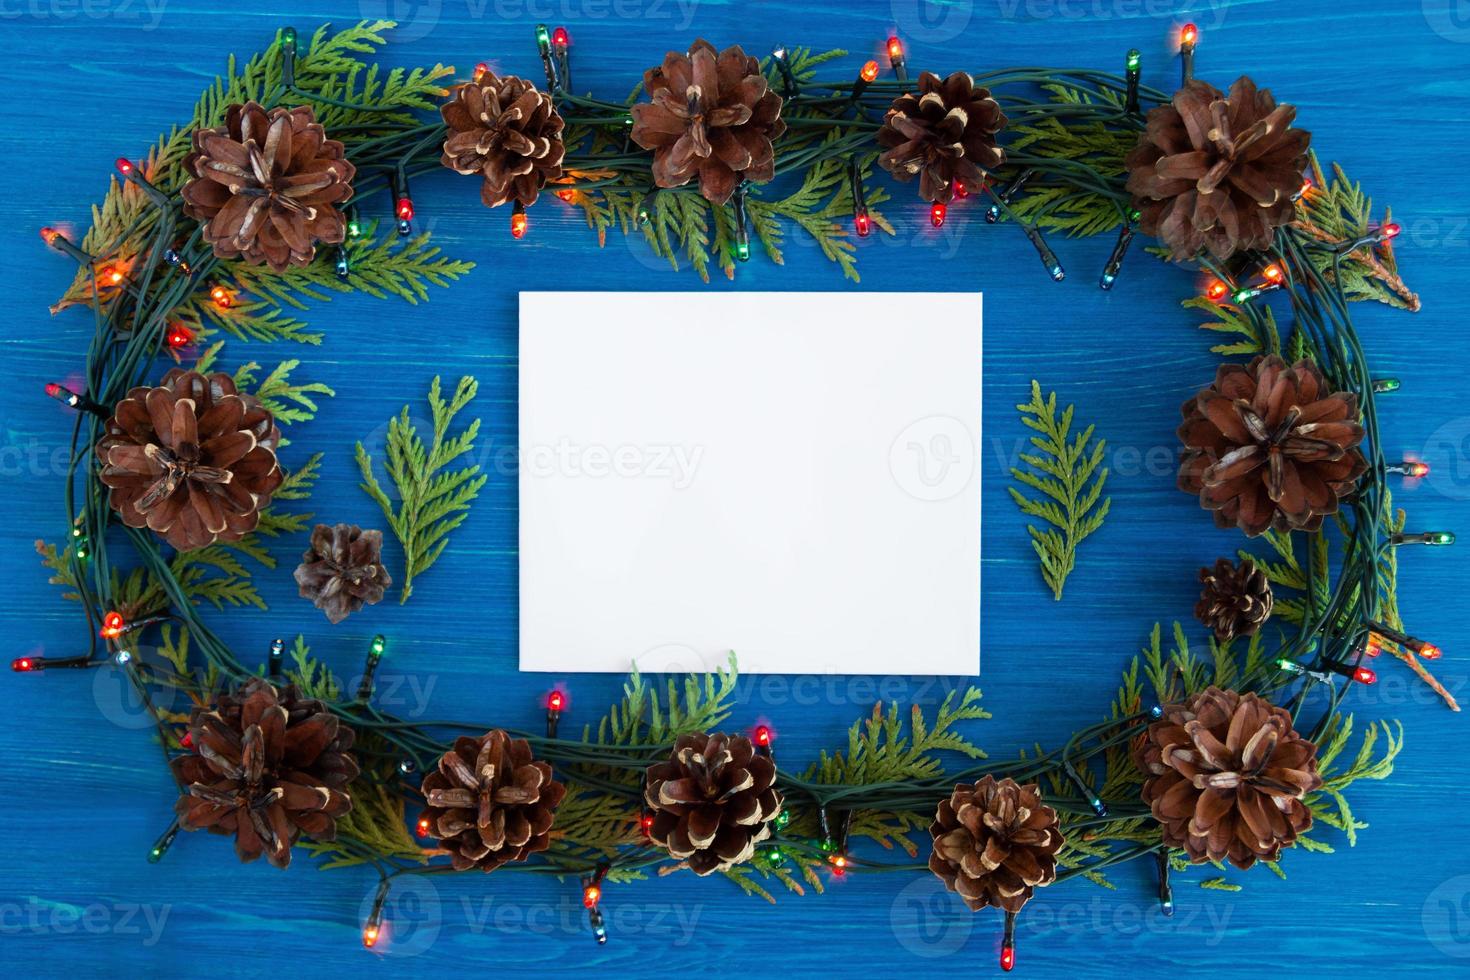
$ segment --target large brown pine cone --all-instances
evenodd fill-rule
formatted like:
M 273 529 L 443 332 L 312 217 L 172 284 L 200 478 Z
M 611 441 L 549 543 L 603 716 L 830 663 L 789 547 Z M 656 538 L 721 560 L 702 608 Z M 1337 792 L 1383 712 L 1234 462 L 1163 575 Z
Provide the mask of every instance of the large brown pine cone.
M 783 134 L 787 125 L 781 118 L 782 98 L 770 90 L 756 58 L 747 56 L 739 45 L 717 53 L 709 41 L 696 40 L 685 55 L 668 51 L 662 65 L 645 71 L 644 86 L 651 101 L 632 106 L 632 141 L 654 152 L 652 174 L 659 187 L 677 187 L 698 176 L 702 196 L 716 204 L 728 201 L 741 179 L 761 183 L 774 178 L 774 140 Z
M 289 266 L 305 266 L 315 257 L 317 242 L 336 244 L 344 241 L 346 221 L 341 207 L 352 198 L 355 167 L 345 159 L 343 143 L 328 138 L 309 107 L 264 109 L 254 102 L 229 106 L 223 126 L 196 130 L 185 167 L 193 177 L 182 190 L 185 213 L 203 222 L 203 236 L 219 258 L 240 258 L 253 265 L 266 264 L 279 273 Z
M 771 836 L 771 822 L 779 815 L 784 801 L 774 786 L 777 771 L 771 757 L 757 753 L 749 738 L 739 735 L 693 733 L 678 737 L 669 760 L 648 767 L 644 800 L 655 815 L 648 836 L 701 876 L 728 869 L 752 858 L 757 843 Z
M 1210 687 L 1179 705 L 1166 706 L 1162 719 L 1150 725 L 1134 759 L 1146 776 L 1141 796 L 1161 825 L 1165 845 L 1183 849 L 1193 863 L 1228 860 L 1240 869 L 1250 868 L 1258 859 L 1273 861 L 1312 825 L 1312 815 L 1302 798 L 1323 784 L 1317 772 L 1317 747 L 1293 730 L 1290 713 L 1252 694 L 1243 695 Z
M 485 70 L 472 81 L 455 86 L 440 111 L 448 129 L 441 159 L 443 165 L 462 174 L 483 174 L 482 202 L 492 208 L 514 200 L 527 207 L 535 202 L 543 185 L 560 177 L 565 150 L 562 137 L 564 123 L 550 96 L 537 90 L 532 83 L 514 76 L 499 77 Z
M 236 541 L 257 526 L 259 515 L 284 478 L 275 453 L 281 437 L 272 415 L 254 396 L 238 392 L 229 374 L 206 375 L 176 368 L 167 372 L 158 388 L 134 387 L 117 406 L 96 449 L 102 483 L 111 488 L 109 503 L 129 527 L 149 527 L 181 552 L 219 541 Z
M 424 816 L 428 821 L 428 831 L 449 854 L 457 871 L 477 867 L 486 872 L 548 849 L 556 809 L 565 795 L 565 786 L 554 780 L 550 764 L 534 759 L 528 742 L 496 729 L 478 738 L 461 736 L 441 758 L 437 770 L 424 776 L 421 787 L 427 803 Z
M 1264 570 L 1247 557 L 1237 565 L 1226 558 L 1220 558 L 1213 568 L 1200 568 L 1199 577 L 1202 587 L 1201 597 L 1195 607 L 1195 616 L 1206 626 L 1211 628 L 1219 641 L 1226 642 L 1238 636 L 1253 636 L 1271 614 L 1274 598 L 1269 580 Z
M 1182 405 L 1183 421 L 1177 430 L 1186 450 L 1178 476 L 1179 489 L 1198 496 L 1202 506 L 1214 512 L 1218 527 L 1236 526 L 1252 537 L 1274 527 L 1278 531 L 1319 529 L 1324 516 L 1336 513 L 1342 496 L 1351 492 L 1368 465 L 1359 445 L 1364 437 L 1355 394 L 1331 391 L 1316 365 L 1305 359 L 1289 366 L 1277 355 L 1258 356 L 1247 365 L 1225 364 L 1218 369 L 1215 382 Z
M 293 686 L 279 691 L 266 680 L 256 678 L 232 695 L 222 695 L 213 708 L 195 708 L 188 727 L 193 754 L 173 758 L 171 765 L 185 792 L 176 805 L 181 828 L 235 836 L 238 858 L 249 863 L 264 854 L 272 865 L 283 869 L 290 863 L 290 848 L 302 834 L 323 842 L 335 839 L 335 822 L 353 808 L 346 787 L 360 770 L 350 751 L 354 741 L 354 732 L 316 700 L 301 698 Z
M 988 774 L 976 784 L 957 784 L 950 798 L 940 801 L 930 832 L 934 842 L 928 867 L 974 911 L 990 906 L 1017 913 L 1032 896 L 1035 888 L 1050 884 L 1055 878 L 1055 856 L 1064 841 L 1054 809 L 1043 804 L 1037 784 L 1020 785 L 1008 777 L 998 781 Z
M 1296 108 L 1277 104 L 1269 90 L 1259 90 L 1248 77 L 1239 78 L 1226 96 L 1204 81 L 1191 80 L 1175 93 L 1172 101 L 1150 110 L 1140 142 L 1124 161 L 1130 175 L 1126 184 L 1141 215 L 1139 228 L 1160 240 L 1175 261 L 1191 260 L 1205 248 L 1220 262 L 1241 250 L 1269 247 L 1273 229 L 1294 220 L 1294 199 L 1303 185 L 1303 171 L 1308 162 L 1309 132 L 1291 127 Z
M 392 580 L 381 560 L 382 532 L 375 530 L 364 531 L 357 526 L 343 523 L 335 525 L 316 524 L 311 536 L 310 545 L 294 574 L 301 597 L 311 599 L 316 608 L 323 610 L 330 622 L 336 624 L 365 605 L 380 602 Z
M 876 137 L 878 144 L 887 149 L 878 162 L 898 179 L 907 182 L 916 174 L 920 177 L 919 197 L 932 202 L 948 202 L 953 195 L 953 182 L 958 179 L 977 191 L 988 172 L 1004 164 L 1004 150 L 996 144 L 996 136 L 1009 122 L 987 87 L 976 88 L 970 75 L 959 71 L 942 80 L 930 71 L 920 74 L 917 93 L 905 94 L 894 100 Z

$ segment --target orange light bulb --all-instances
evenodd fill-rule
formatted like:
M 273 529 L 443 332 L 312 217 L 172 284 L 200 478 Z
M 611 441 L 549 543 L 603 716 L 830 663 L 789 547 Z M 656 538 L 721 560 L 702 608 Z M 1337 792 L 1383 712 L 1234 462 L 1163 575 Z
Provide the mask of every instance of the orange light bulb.
M 874 60 L 868 60 L 862 67 L 859 75 L 864 82 L 871 83 L 878 77 L 880 70 L 878 62 Z

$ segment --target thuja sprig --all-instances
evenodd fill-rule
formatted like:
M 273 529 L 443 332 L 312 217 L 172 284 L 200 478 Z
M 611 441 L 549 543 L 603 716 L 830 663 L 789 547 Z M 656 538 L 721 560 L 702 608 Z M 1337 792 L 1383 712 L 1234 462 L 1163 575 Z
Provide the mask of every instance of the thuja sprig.
M 448 535 L 466 520 L 470 505 L 488 480 L 478 465 L 449 469 L 449 464 L 472 451 L 481 423 L 477 418 L 456 436 L 449 433 L 455 417 L 476 395 L 479 383 L 469 375 L 461 378 L 452 397 L 447 402 L 441 395 L 439 376 L 434 378 L 428 396 L 432 417 L 432 435 L 427 446 L 411 419 L 408 405 L 390 422 L 385 447 L 384 470 L 396 489 L 397 508 L 375 476 L 372 457 L 360 442 L 356 444 L 356 458 L 362 477 L 361 487 L 378 503 L 404 550 L 406 569 L 401 601 L 406 602 L 413 590 L 413 579 L 433 565 L 448 544 Z
M 1056 392 L 1043 399 L 1039 382 L 1031 381 L 1031 401 L 1018 405 L 1023 424 L 1038 433 L 1029 439 L 1036 452 L 1020 454 L 1020 460 L 1030 469 L 1015 467 L 1010 470 L 1014 479 L 1040 494 L 1032 497 L 1013 487 L 1007 488 L 1024 515 L 1040 518 L 1051 528 L 1028 525 L 1027 529 L 1041 565 L 1042 574 L 1055 599 L 1061 600 L 1065 581 L 1075 567 L 1078 545 L 1101 526 L 1110 509 L 1110 499 L 1100 497 L 1109 471 L 1102 465 L 1106 440 L 1093 441 L 1094 425 L 1072 436 L 1073 406 L 1068 406 L 1058 417 Z

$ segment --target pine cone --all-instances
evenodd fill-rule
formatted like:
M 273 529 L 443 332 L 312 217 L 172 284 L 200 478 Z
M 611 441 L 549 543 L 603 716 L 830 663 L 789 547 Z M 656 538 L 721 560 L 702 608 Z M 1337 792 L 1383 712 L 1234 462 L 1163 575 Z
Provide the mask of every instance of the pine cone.
M 240 258 L 252 265 L 268 264 L 276 273 L 312 262 L 318 241 L 335 245 L 344 241 L 346 221 L 340 207 L 352 198 L 355 167 L 345 159 L 343 143 L 327 138 L 310 107 L 264 109 L 254 102 L 228 107 L 224 125 L 194 132 L 192 153 L 185 160 L 185 169 L 194 177 L 183 187 L 184 213 L 203 222 L 203 236 L 219 258 Z
M 174 368 L 165 375 L 160 386 L 133 388 L 117 406 L 96 449 L 102 483 L 111 488 L 109 503 L 129 527 L 152 529 L 182 552 L 219 541 L 236 541 L 257 526 L 260 513 L 284 478 L 275 454 L 281 438 L 272 415 L 253 395 L 239 393 L 231 377 L 223 372 L 206 375 Z
M 513 738 L 501 730 L 493 730 L 478 738 L 459 736 L 452 749 L 441 757 L 437 770 L 424 776 L 421 788 L 427 803 L 424 813 L 431 833 L 449 854 L 456 870 L 478 867 L 487 872 L 547 849 L 556 809 L 565 795 L 565 786 L 554 780 L 550 764 L 533 759 L 528 741 Z
M 235 836 L 236 852 L 242 862 L 254 861 L 264 853 L 271 864 L 282 869 L 290 864 L 290 847 L 304 834 L 318 841 L 335 840 L 335 821 L 349 813 L 353 805 L 345 788 L 360 770 L 350 751 L 355 733 L 316 700 L 301 698 L 293 686 L 279 691 L 264 679 L 254 679 L 232 695 L 222 695 L 213 709 L 196 708 L 190 717 L 189 731 L 193 754 L 173 758 L 170 765 L 185 791 L 175 806 L 181 828 Z
M 771 823 L 782 810 L 782 796 L 774 787 L 777 771 L 771 757 L 757 753 L 749 738 L 739 735 L 693 733 L 678 737 L 669 761 L 648 767 L 644 801 L 655 812 L 649 838 L 667 849 L 674 858 L 686 860 L 691 870 L 701 876 L 728 869 L 752 858 L 757 843 L 771 836 Z
M 658 187 L 678 187 L 698 176 L 702 196 L 714 203 L 727 202 L 741 179 L 762 183 L 774 178 L 774 142 L 787 128 L 780 116 L 783 99 L 770 89 L 755 57 L 748 57 L 738 44 L 719 52 L 702 38 L 689 47 L 687 55 L 668 51 L 662 65 L 645 71 L 644 86 L 651 101 L 632 106 L 632 141 L 654 153 L 652 173 Z
M 998 780 L 988 774 L 976 784 L 957 784 L 951 797 L 940 802 L 930 832 L 934 842 L 928 867 L 974 911 L 990 906 L 1017 913 L 1032 896 L 1034 889 L 1055 881 L 1055 855 L 1064 841 L 1054 809 L 1043 804 L 1037 784 L 1020 785 L 1010 778 Z
M 381 560 L 382 532 L 376 530 L 364 531 L 356 525 L 342 523 L 334 526 L 319 524 L 314 528 L 309 547 L 294 574 L 301 596 L 312 600 L 315 607 L 324 611 L 330 622 L 336 624 L 364 606 L 378 603 L 393 582 Z
M 894 100 L 875 139 L 886 151 L 879 159 L 879 164 L 905 183 L 916 174 L 920 176 L 919 197 L 932 202 L 948 202 L 953 195 L 953 182 L 958 179 L 977 190 L 990 171 L 1004 164 L 1005 151 L 996 144 L 996 136 L 1009 122 L 987 87 L 976 88 L 970 75 L 959 71 L 941 81 L 936 74 L 925 72 L 920 75 L 918 92 L 903 95 Z
M 1180 489 L 1198 496 L 1202 506 L 1215 512 L 1217 527 L 1236 525 L 1250 537 L 1270 529 L 1315 531 L 1326 516 L 1337 512 L 1341 497 L 1351 492 L 1368 465 L 1359 445 L 1364 437 L 1355 394 L 1330 391 L 1319 369 L 1308 359 L 1289 366 L 1277 355 L 1257 356 L 1248 365 L 1222 364 L 1212 385 L 1184 404 L 1178 433 L 1186 449 L 1177 480 Z
M 514 76 L 499 77 L 488 71 L 477 74 L 475 80 L 455 86 L 440 111 L 448 128 L 441 164 L 462 174 L 483 174 L 482 202 L 491 209 L 514 200 L 527 207 L 535 202 L 543 185 L 560 177 L 565 150 L 562 138 L 564 123 L 550 96 L 537 90 L 532 83 Z
M 1250 78 L 1242 77 L 1233 84 L 1228 97 L 1204 81 L 1190 80 L 1167 103 L 1150 110 L 1140 142 L 1124 161 L 1129 174 L 1126 186 L 1141 214 L 1140 228 L 1159 239 L 1176 261 L 1191 260 L 1204 248 L 1222 262 L 1240 250 L 1268 248 L 1273 229 L 1295 219 L 1294 199 L 1303 185 L 1303 171 L 1308 162 L 1309 132 L 1291 127 L 1296 111 L 1292 105 L 1277 105 L 1269 90 L 1258 90 Z
M 1302 798 L 1323 784 L 1317 772 L 1317 747 L 1293 730 L 1290 713 L 1252 694 L 1243 695 L 1210 687 L 1180 705 L 1166 706 L 1164 718 L 1150 725 L 1134 759 L 1147 778 L 1141 795 L 1162 827 L 1164 844 L 1184 849 L 1193 863 L 1229 859 L 1237 868 L 1248 869 L 1259 859 L 1273 861 L 1312 825 L 1312 815 Z
M 1203 586 L 1201 597 L 1195 608 L 1195 616 L 1206 626 L 1211 628 L 1219 641 L 1227 642 L 1238 636 L 1255 635 L 1271 613 L 1274 599 L 1269 580 L 1264 571 L 1248 557 L 1236 565 L 1226 558 L 1220 558 L 1213 568 L 1200 568 L 1199 579 Z

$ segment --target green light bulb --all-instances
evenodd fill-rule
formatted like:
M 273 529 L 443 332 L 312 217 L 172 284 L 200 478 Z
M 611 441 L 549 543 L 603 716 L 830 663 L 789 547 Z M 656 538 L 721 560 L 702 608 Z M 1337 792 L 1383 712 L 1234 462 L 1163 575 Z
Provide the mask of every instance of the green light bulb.
M 1383 378 L 1373 380 L 1373 391 L 1376 393 L 1389 393 L 1397 391 L 1401 386 L 1400 380 L 1396 378 Z
M 385 648 L 385 639 L 381 634 L 374 637 L 371 646 L 371 652 L 376 656 L 381 656 Z
M 743 262 L 748 260 L 750 256 L 750 247 L 748 242 L 743 241 L 736 244 L 736 254 L 738 259 Z
M 1141 52 L 1137 49 L 1132 49 L 1127 53 L 1126 67 L 1129 72 L 1137 71 L 1141 63 Z
M 538 24 L 536 27 L 536 38 L 538 45 L 544 49 L 549 46 L 549 33 L 545 24 Z
M 1455 535 L 1451 532 L 1431 532 L 1428 536 L 1429 544 L 1446 546 L 1455 544 Z

